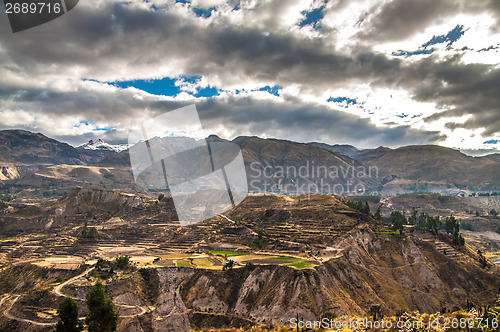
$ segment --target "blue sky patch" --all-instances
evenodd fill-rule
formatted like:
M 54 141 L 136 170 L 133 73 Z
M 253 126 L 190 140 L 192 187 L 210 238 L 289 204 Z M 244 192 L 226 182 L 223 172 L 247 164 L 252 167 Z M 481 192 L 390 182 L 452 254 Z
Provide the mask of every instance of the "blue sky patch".
M 447 48 L 450 48 L 452 44 L 458 40 L 465 32 L 464 27 L 463 25 L 457 25 L 455 28 L 450 31 L 449 31 L 447 35 L 442 35 L 434 36 L 427 42 L 422 45 L 423 48 L 427 48 L 429 46 L 433 45 L 447 42 Z
M 303 20 L 297 24 L 301 27 L 308 25 L 313 25 L 311 26 L 315 29 L 319 29 L 321 28 L 320 21 L 324 16 L 324 6 L 321 6 L 321 7 L 314 9 L 310 11 L 302 11 L 301 13 L 305 16 Z
M 216 96 L 220 94 L 220 92 L 217 88 L 209 86 L 200 89 L 193 95 L 198 98 L 201 97 L 212 97 Z
M 199 17 L 208 18 L 212 15 L 212 11 L 216 11 L 216 7 L 212 7 L 205 9 L 206 8 L 193 7 L 193 12 Z
M 107 132 L 115 129 L 117 128 L 111 127 L 98 127 L 92 130 L 95 132 Z
M 408 57 L 416 55 L 422 55 L 431 54 L 435 52 L 435 48 L 428 48 L 429 46 L 438 44 L 447 43 L 447 50 L 451 49 L 453 43 L 457 41 L 465 32 L 463 25 L 458 25 L 450 31 L 445 35 L 437 35 L 439 36 L 434 35 L 429 41 L 421 45 L 417 50 L 413 51 L 399 50 L 395 52 L 391 52 L 393 56 L 401 56 Z
M 133 87 L 154 95 L 175 96 L 182 92 L 182 84 L 176 86 L 176 82 L 185 82 L 195 84 L 203 78 L 199 75 L 193 76 L 182 76 L 175 78 L 166 77 L 161 79 L 140 80 L 122 81 L 113 82 L 107 83 L 114 86 L 125 89 L 126 88 Z M 197 98 L 202 97 L 211 97 L 219 95 L 220 91 L 216 88 L 211 86 L 199 88 L 195 93 L 187 92 Z
M 347 106 L 352 105 L 358 104 L 357 103 L 357 99 L 354 99 L 346 97 L 330 97 L 327 101 L 327 102 L 331 102 L 340 103 L 346 102 Z
M 278 85 L 275 85 L 271 87 L 270 86 L 266 86 L 259 89 L 257 90 L 262 91 L 267 91 L 267 92 L 276 96 L 279 96 L 280 94 L 280 90 L 282 90 L 282 86 Z
M 484 144 L 498 144 L 500 141 L 500 140 L 490 139 L 492 140 L 488 140 L 483 143 Z
M 233 11 L 237 11 L 241 9 L 240 2 L 240 0 L 232 0 L 234 1 L 229 1 L 229 4 L 234 6 L 232 10 Z
M 145 80 L 120 81 L 116 82 L 109 83 L 123 89 L 127 88 L 132 87 L 142 90 L 151 94 L 156 95 L 175 96 L 181 92 L 180 87 L 175 85 L 176 80 L 178 79 L 166 77 L 161 79 Z
M 89 122 L 85 121 L 80 121 L 79 123 L 74 125 L 73 127 L 76 128 L 80 126 L 80 125 L 84 125 L 88 126 L 89 124 Z
M 487 51 L 498 49 L 500 48 L 498 45 L 499 45 L 500 45 L 500 44 L 495 45 L 492 45 L 486 48 L 483 48 L 478 51 L 478 52 L 482 52 Z
M 267 85 L 265 86 L 260 88 L 254 89 L 236 89 L 233 91 L 235 95 L 239 95 L 239 94 L 251 92 L 256 91 L 263 91 L 268 92 L 268 93 L 279 97 L 282 89 L 284 88 L 280 85 L 276 85 L 272 86 Z M 229 93 L 229 90 L 225 90 L 228 91 Z
M 117 129 L 116 128 L 112 127 L 101 127 L 97 126 L 97 127 L 91 130 L 94 132 L 107 132 L 113 130 Z M 91 124 L 90 122 L 86 121 L 79 121 L 78 123 L 73 125 L 74 128 L 78 128 L 82 125 L 86 126 L 90 126 Z

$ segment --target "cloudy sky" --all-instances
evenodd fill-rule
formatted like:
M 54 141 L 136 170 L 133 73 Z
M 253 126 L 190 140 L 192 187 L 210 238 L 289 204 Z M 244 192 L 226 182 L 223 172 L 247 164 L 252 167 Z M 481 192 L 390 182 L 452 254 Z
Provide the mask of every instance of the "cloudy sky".
M 78 6 L 58 19 L 26 31 L 12 33 L 7 16 L 0 12 L 0 129 L 19 128 L 39 132 L 75 145 L 100 135 L 112 143 L 126 142 L 129 131 L 146 119 L 189 104 L 196 104 L 204 130 L 229 139 L 242 135 L 283 138 L 303 142 L 349 143 L 364 148 L 383 146 L 395 147 L 412 144 L 435 144 L 467 150 L 495 151 L 500 148 L 500 1 L 410 0 L 369 1 L 357 0 L 280 0 L 266 1 L 244 0 L 172 0 L 140 1 L 80 0 Z

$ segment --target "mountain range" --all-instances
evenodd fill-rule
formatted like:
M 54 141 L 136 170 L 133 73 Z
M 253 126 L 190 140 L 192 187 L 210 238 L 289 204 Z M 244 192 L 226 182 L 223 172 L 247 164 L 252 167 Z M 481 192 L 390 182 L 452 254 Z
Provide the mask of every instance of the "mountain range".
M 101 139 L 100 138 L 98 139 L 92 139 L 88 141 L 88 142 L 77 147 L 78 149 L 95 150 L 107 151 L 118 152 L 125 150 L 128 148 L 128 144 L 111 144 L 107 143 Z
M 500 185 L 500 162 L 499 154 L 493 154 L 481 157 L 471 157 L 457 150 L 435 145 L 420 145 L 406 146 L 395 149 L 384 147 L 361 150 L 352 146 L 340 145 L 331 145 L 321 144 L 321 147 L 329 150 L 343 152 L 353 157 L 366 166 L 375 166 L 380 170 L 379 177 L 383 185 L 382 194 L 395 194 L 407 191 L 413 192 L 430 191 L 435 192 L 454 193 L 458 190 L 496 190 Z M 318 146 L 318 142 L 310 144 Z
M 117 331 L 187 331 L 228 326 L 245 328 L 259 324 L 286 324 L 291 316 L 314 320 L 324 316 L 368 317 L 376 307 L 384 318 L 400 318 L 402 312 L 432 314 L 439 312 L 457 317 L 457 311 L 469 312 L 472 303 L 477 308 L 490 306 L 496 299 L 500 278 L 497 265 L 483 256 L 484 248 L 479 240 L 458 246 L 449 234 L 409 228 L 396 232 L 386 221 L 395 208 L 410 215 L 410 207 L 444 217 L 451 213 L 462 221 L 473 214 L 478 226 L 498 224 L 496 216 L 484 216 L 499 205 L 497 196 L 453 197 L 430 194 L 346 197 L 319 194 L 287 195 L 249 195 L 234 208 L 193 225 L 181 227 L 173 196 L 141 195 L 132 173 L 128 149 L 120 152 L 71 146 L 38 134 L 21 131 L 0 132 L 3 169 L 19 173 L 3 173 L 0 185 L 0 213 L 0 288 L 3 295 L 0 319 L 0 331 L 48 331 L 54 324 L 61 291 L 84 301 L 91 276 L 97 273 L 106 283 L 106 290 L 121 316 Z M 468 157 L 455 150 L 434 146 L 410 146 L 397 149 L 381 148 L 369 150 L 343 146 L 310 144 L 255 137 L 238 137 L 231 141 L 241 149 L 250 181 L 269 182 L 269 188 L 282 193 L 300 177 L 310 185 L 317 185 L 318 174 L 293 174 L 293 170 L 341 169 L 338 176 L 329 176 L 327 183 L 344 185 L 356 179 L 375 194 L 420 183 L 465 191 L 475 188 L 485 189 L 498 183 L 498 162 L 493 159 Z M 350 200 L 370 200 L 372 211 L 381 206 L 381 221 L 352 206 Z M 192 145 L 192 138 L 176 138 L 173 146 L 161 146 L 154 138 L 150 143 L 165 150 Z M 359 171 L 376 167 L 378 176 L 368 177 L 341 173 L 346 169 Z M 123 269 L 115 264 L 126 255 L 133 264 Z M 210 135 L 206 140 L 209 145 L 225 140 Z M 235 267 L 226 269 L 229 253 Z M 80 318 L 89 315 L 81 305 Z
M 284 140 L 241 136 L 230 141 L 241 148 L 249 181 L 250 192 L 269 192 L 291 194 L 302 193 L 311 191 L 316 192 L 344 194 L 391 194 L 428 191 L 450 194 L 462 193 L 467 194 L 473 191 L 496 191 L 500 186 L 500 162 L 497 154 L 480 157 L 471 157 L 453 149 L 432 145 L 407 146 L 394 149 L 383 147 L 372 149 L 361 149 L 348 145 L 330 145 L 323 143 L 301 143 Z M 53 186 L 62 173 L 67 185 L 82 185 L 111 188 L 119 182 L 121 189 L 131 189 L 135 186 L 130 169 L 129 150 L 123 145 L 111 145 L 101 140 L 92 140 L 83 145 L 75 147 L 47 137 L 42 134 L 19 130 L 0 131 L 0 181 L 10 180 L 24 186 L 34 183 Z M 206 138 L 209 143 L 224 140 L 213 135 Z M 73 165 L 69 169 L 61 165 Z M 299 170 L 305 171 L 298 175 Z

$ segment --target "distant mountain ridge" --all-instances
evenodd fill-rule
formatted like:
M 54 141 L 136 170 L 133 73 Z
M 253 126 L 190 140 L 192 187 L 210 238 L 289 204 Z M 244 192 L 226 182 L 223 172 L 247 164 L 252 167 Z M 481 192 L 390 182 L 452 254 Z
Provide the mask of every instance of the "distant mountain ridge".
M 487 158 L 494 161 L 499 162 L 500 162 L 500 153 L 493 153 L 495 154 L 491 154 L 483 156 L 483 158 Z
M 23 130 L 4 130 L 0 132 L 0 181 L 7 180 L 12 180 L 37 171 L 41 168 L 64 164 L 67 165 L 87 165 L 92 164 L 104 158 L 110 153 L 114 153 L 114 151 L 79 149 L 67 144 L 48 137 L 40 133 L 34 133 Z
M 458 189 L 481 190 L 495 190 L 500 187 L 500 164 L 492 159 L 468 156 L 457 150 L 435 145 L 416 145 L 414 146 L 406 146 L 395 149 L 383 148 L 362 151 L 357 158 L 361 163 L 378 167 L 387 194 L 403 193 L 397 188 L 404 188 L 408 191 L 436 191 L 450 189 L 451 185 Z M 387 182 L 394 189 L 388 190 Z
M 92 139 L 88 141 L 88 142 L 76 147 L 79 149 L 94 150 L 107 151 L 120 152 L 124 150 L 128 149 L 128 144 L 110 144 L 106 142 L 99 138 L 100 139 Z
M 322 148 L 327 150 L 334 151 L 341 153 L 352 158 L 356 158 L 363 150 L 351 145 L 345 144 L 340 144 L 330 145 L 325 143 L 315 142 L 311 142 L 307 144 L 314 146 Z
M 32 133 L 28 131 L 20 130 L 5 130 L 0 132 L 0 163 L 10 163 L 18 165 L 55 165 L 59 164 L 82 165 L 92 161 L 90 157 L 83 154 L 69 144 L 60 142 L 54 139 L 49 138 L 40 133 Z
M 284 140 L 241 136 L 236 138 L 232 142 L 238 145 L 242 150 L 249 180 L 250 190 L 257 189 L 252 187 L 252 180 L 263 186 L 268 183 L 272 193 L 289 193 L 294 194 L 311 191 L 315 192 L 343 194 L 350 192 L 354 194 L 360 190 L 372 192 L 380 186 L 379 178 L 368 176 L 364 177 L 359 174 L 365 169 L 364 165 L 355 159 L 341 153 L 312 145 Z
M 408 146 L 395 149 L 384 147 L 373 149 L 361 149 L 348 145 L 331 145 L 316 142 L 304 144 L 285 140 L 271 139 L 265 139 L 257 137 L 240 136 L 231 141 L 239 146 L 242 150 L 249 178 L 255 178 L 252 173 L 260 173 L 249 166 L 256 162 L 267 169 L 275 169 L 280 166 L 297 168 L 304 165 L 309 161 L 309 165 L 324 165 L 342 167 L 346 169 L 350 166 L 376 167 L 378 171 L 378 178 L 363 182 L 366 188 L 374 193 L 390 194 L 425 191 L 434 191 L 447 194 L 455 194 L 460 192 L 497 190 L 500 186 L 500 164 L 493 158 L 468 156 L 457 150 L 434 145 Z M 128 150 L 117 154 L 110 155 L 98 164 L 102 166 L 129 166 Z M 280 179 L 268 179 L 272 186 L 285 186 L 290 179 L 282 178 Z M 212 134 L 207 141 L 216 141 L 222 139 Z M 345 183 L 342 179 L 337 179 L 339 183 Z
M 359 182 L 368 193 L 379 194 L 391 194 L 428 191 L 447 194 L 468 193 L 475 191 L 497 191 L 500 186 L 500 165 L 497 154 L 483 157 L 470 157 L 456 150 L 434 145 L 409 146 L 393 149 L 382 147 L 374 149 L 359 149 L 350 145 L 330 145 L 323 143 L 300 143 L 286 140 L 241 136 L 230 141 L 241 147 L 246 167 L 250 191 L 294 194 L 309 190 L 316 192 L 346 194 L 330 188 L 336 185 L 345 187 Z M 130 160 L 128 148 L 117 152 L 118 148 L 101 140 L 92 140 L 85 144 L 76 148 L 49 138 L 43 135 L 20 130 L 0 131 L 0 180 L 7 180 L 21 177 L 42 167 L 51 167 L 51 165 L 81 165 L 81 167 L 105 167 L 112 173 L 116 170 L 116 178 L 104 171 L 89 184 L 95 185 L 105 184 L 108 189 L 115 182 L 123 189 L 123 180 L 117 178 L 130 173 Z M 322 169 L 321 177 L 318 172 L 298 177 L 289 171 Z M 359 175 L 358 170 L 363 169 L 376 168 L 376 176 L 363 177 Z M 226 141 L 214 135 L 207 137 L 207 142 Z M 38 176 L 47 176 L 60 173 L 60 171 L 38 172 Z M 22 183 L 26 185 L 31 181 L 38 184 L 47 182 L 33 179 Z M 85 185 L 85 179 L 74 179 L 78 185 Z M 324 170 L 336 170 L 338 174 L 329 173 L 324 177 Z M 125 183 L 134 183 L 131 176 Z M 76 171 L 69 174 L 84 174 Z M 87 174 L 99 174 L 94 171 Z M 49 183 L 54 183 L 55 179 L 51 179 Z M 103 180 L 98 179 L 105 175 Z

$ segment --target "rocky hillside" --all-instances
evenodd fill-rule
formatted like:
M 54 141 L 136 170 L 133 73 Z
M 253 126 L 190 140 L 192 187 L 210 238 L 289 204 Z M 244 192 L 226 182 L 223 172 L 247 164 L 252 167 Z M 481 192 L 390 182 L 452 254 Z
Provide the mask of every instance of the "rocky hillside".
M 447 235 L 415 232 L 402 235 L 395 234 L 384 224 L 346 206 L 342 197 L 323 195 L 279 196 L 251 196 L 224 216 L 219 216 L 182 229 L 176 221 L 171 199 L 165 198 L 158 202 L 139 196 L 104 190 L 78 188 L 66 198 L 47 208 L 9 206 L 1 219 L 2 234 L 6 237 L 0 247 L 0 277 L 6 280 L 18 270 L 32 269 L 30 263 L 38 266 L 37 270 L 24 276 L 24 283 L 5 283 L 3 292 L 18 292 L 24 294 L 10 313 L 40 321 L 35 312 L 55 307 L 58 301 L 46 287 L 34 293 L 27 288 L 39 284 L 29 278 L 50 275 L 52 279 L 62 274 L 46 263 L 54 264 L 54 254 L 80 262 L 102 257 L 113 261 L 118 253 L 128 253 L 132 260 L 147 270 L 132 269 L 105 273 L 107 294 L 117 303 L 147 308 L 143 315 L 123 317 L 119 323 L 119 331 L 186 331 L 198 327 L 247 326 L 260 323 L 285 323 L 297 314 L 305 319 L 319 319 L 326 311 L 354 317 L 367 315 L 372 305 L 381 305 L 383 315 L 392 315 L 401 310 L 416 310 L 429 313 L 466 307 L 467 300 L 479 306 L 489 305 L 499 291 L 500 275 L 497 267 L 482 268 L 478 261 L 477 250 L 467 246 L 463 247 L 454 246 Z M 241 253 L 234 268 L 222 272 L 222 262 L 206 250 L 211 247 L 233 248 Z M 82 298 L 89 283 L 83 279 L 67 289 L 70 293 Z M 10 326 L 3 315 L 0 319 L 0 327 Z M 286 264 L 289 259 L 302 261 L 300 265 Z M 75 276 L 88 267 L 78 265 Z M 13 227 L 18 227 L 17 234 L 12 234 Z M 187 258 L 193 256 L 195 266 Z
M 361 150 L 349 145 L 329 145 L 321 143 L 304 144 L 291 141 L 253 137 L 238 137 L 231 141 L 241 148 L 246 167 L 249 190 L 254 193 L 298 194 L 308 192 L 334 193 L 344 195 L 373 193 L 386 195 L 427 191 L 451 194 L 473 191 L 496 191 L 500 186 L 499 163 L 495 155 L 484 157 L 469 157 L 456 150 L 435 146 L 409 146 L 396 149 L 382 148 Z M 28 197 L 39 187 L 58 191 L 64 186 L 63 192 L 68 191 L 66 186 L 86 186 L 142 192 L 135 184 L 130 169 L 130 158 L 128 150 L 121 151 L 77 149 L 39 134 L 18 130 L 0 131 L 0 181 L 22 179 L 14 184 L 23 192 L 16 196 Z M 193 139 L 176 138 L 176 144 L 185 145 Z M 211 135 L 206 141 L 213 142 L 222 139 Z M 77 170 L 65 165 L 80 166 Z M 101 168 L 108 170 L 99 175 Z
M 81 149 L 77 149 L 69 145 L 47 137 L 40 133 L 33 133 L 22 130 L 5 130 L 0 132 L 0 180 L 8 180 L 18 178 L 47 166 L 64 164 L 73 165 L 86 165 L 104 158 L 108 154 L 103 154 L 99 151 L 94 151 Z
M 467 299 L 478 305 L 485 305 L 491 302 L 491 294 L 498 292 L 499 276 L 481 269 L 478 265 L 469 260 L 459 261 L 447 257 L 437 250 L 432 238 L 429 242 L 415 237 L 402 237 L 387 235 L 377 235 L 366 228 L 361 228 L 347 235 L 343 245 L 344 251 L 342 256 L 313 269 L 300 270 L 279 266 L 261 266 L 251 270 L 243 268 L 226 272 L 200 271 L 189 269 L 158 269 L 160 297 L 153 304 L 159 309 L 153 313 L 153 322 L 158 321 L 162 324 L 153 324 L 153 331 L 185 331 L 202 321 L 208 326 L 221 327 L 221 323 L 234 316 L 260 323 L 285 324 L 297 314 L 307 320 L 317 320 L 327 311 L 341 315 L 366 316 L 372 305 L 381 304 L 383 315 L 393 315 L 399 310 L 415 310 L 432 313 L 442 310 L 456 310 L 464 307 Z
M 300 194 L 306 192 L 317 192 L 343 194 L 356 192 L 355 187 L 358 183 L 360 188 L 369 191 L 376 189 L 380 184 L 376 174 L 371 174 L 361 163 L 354 159 L 335 151 L 331 151 L 315 146 L 283 140 L 271 139 L 264 139 L 256 137 L 238 137 L 232 141 L 241 147 L 247 171 L 251 191 L 262 192 L 267 185 L 267 191 L 278 193 Z
M 8 209 L 3 209 L 0 213 L 0 228 L 3 234 L 17 235 L 26 232 L 36 232 L 54 229 L 54 231 L 71 229 L 76 226 L 80 226 L 84 224 L 85 220 L 92 222 L 108 220 L 113 215 L 123 215 L 130 211 L 143 206 L 150 199 L 142 196 L 115 191 L 99 189 L 92 189 L 78 187 L 66 197 L 49 206 L 41 207 L 37 205 L 27 204 L 14 204 Z
M 283 140 L 269 139 L 264 139 L 256 137 L 239 137 L 231 141 L 240 147 L 242 151 L 246 169 L 249 188 L 250 192 L 266 192 L 298 194 L 310 191 L 315 192 L 344 194 L 348 192 L 355 193 L 355 185 L 367 191 L 376 190 L 381 184 L 375 173 L 370 175 L 361 163 L 354 159 L 338 152 L 326 150 L 316 146 Z M 121 167 L 130 167 L 130 161 L 128 151 L 123 151 L 108 156 L 96 165 L 102 166 Z M 210 136 L 207 141 L 216 141 L 221 139 L 215 136 Z M 368 176 L 362 176 L 364 171 Z
M 33 133 L 21 130 L 6 130 L 0 132 L 0 163 L 12 163 L 18 165 L 51 165 L 64 164 L 83 165 L 91 160 L 70 145 L 49 138 L 40 133 Z
M 330 145 L 325 143 L 315 142 L 310 142 L 309 145 L 315 146 L 331 151 L 335 151 L 355 159 L 363 150 L 351 145 L 345 144 L 340 144 Z
M 362 151 L 357 158 L 362 164 L 378 166 L 384 187 L 383 194 L 402 193 L 408 191 L 438 191 L 445 192 L 453 187 L 457 189 L 486 190 L 494 190 L 500 186 L 500 178 L 499 174 L 500 165 L 492 159 L 467 156 L 457 150 L 431 145 L 423 146 L 408 146 L 395 149 L 381 148 Z
M 361 183 L 367 192 L 378 192 L 386 195 L 409 192 L 431 191 L 444 193 L 455 194 L 463 190 L 482 191 L 493 191 L 500 187 L 499 166 L 496 156 L 480 157 L 471 157 L 453 149 L 433 145 L 421 146 L 410 146 L 393 149 L 384 147 L 363 150 L 349 145 L 330 145 L 322 143 L 311 143 L 305 144 L 283 140 L 269 139 L 254 137 L 238 137 L 232 141 L 242 148 L 251 191 L 262 192 L 265 186 L 269 190 L 278 193 L 290 192 L 292 188 L 320 188 L 317 191 L 342 193 L 332 189 L 335 184 L 340 188 L 347 189 L 347 183 Z M 109 156 L 98 164 L 104 166 L 126 167 L 130 165 L 128 152 L 124 151 Z M 308 170 L 307 176 L 295 175 L 292 170 L 299 171 L 301 166 L 303 171 Z M 326 167 L 329 171 L 333 168 L 339 171 L 337 176 L 330 172 L 326 173 L 321 167 Z M 361 169 L 366 170 L 367 176 L 361 177 L 359 173 Z M 369 172 L 371 166 L 378 171 Z M 209 140 L 220 139 L 212 136 Z

